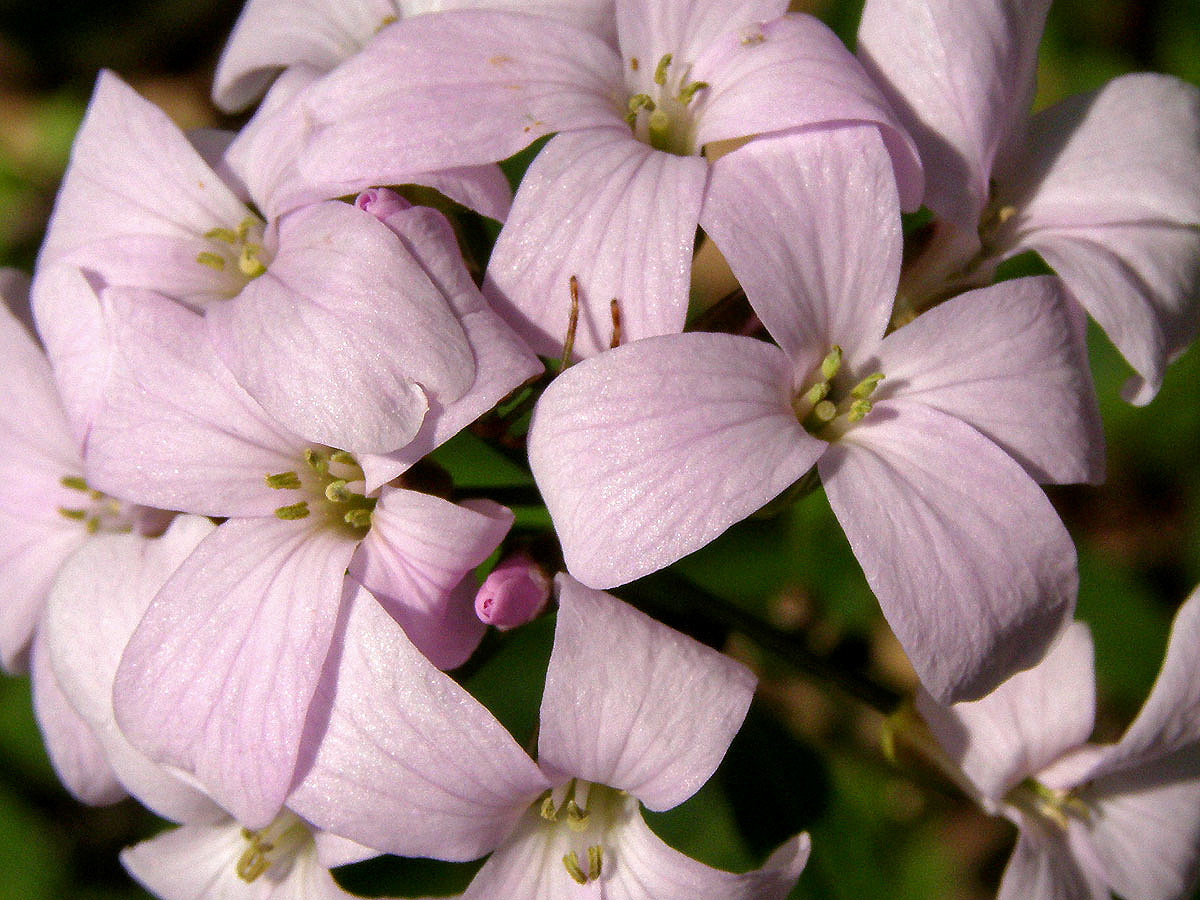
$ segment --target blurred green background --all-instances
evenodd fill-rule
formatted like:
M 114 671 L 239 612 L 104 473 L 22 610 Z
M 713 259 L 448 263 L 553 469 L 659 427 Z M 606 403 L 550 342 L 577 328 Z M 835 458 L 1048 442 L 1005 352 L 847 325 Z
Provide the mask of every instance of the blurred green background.
M 801 827 L 812 832 L 815 852 L 794 896 L 838 900 L 970 900 L 991 897 L 1013 841 L 1014 828 L 983 816 L 933 774 L 887 763 L 878 749 L 880 719 L 857 703 L 719 630 L 699 634 L 755 666 L 763 677 L 759 699 L 716 779 L 678 811 L 652 817 L 653 826 L 682 849 L 714 864 L 740 869 L 760 863 L 773 845 Z M 1078 544 L 1081 572 L 1079 615 L 1091 624 L 1096 641 L 1100 700 L 1098 738 L 1114 739 L 1136 711 L 1157 672 L 1172 612 L 1200 580 L 1200 353 L 1193 350 L 1171 369 L 1159 398 L 1138 410 L 1116 399 L 1128 369 L 1099 333 L 1092 333 L 1093 366 L 1108 440 L 1108 482 L 1099 488 L 1056 488 L 1050 493 Z M 76 127 L 99 67 L 111 67 L 186 127 L 238 124 L 218 116 L 207 100 L 213 64 L 241 5 L 233 0 L 68 0 L 41 4 L 0 0 L 0 264 L 30 269 Z M 901 691 L 911 687 L 911 675 L 820 492 L 776 519 L 743 523 L 678 567 L 705 588 L 773 623 L 812 650 Z M 0 899 L 141 897 L 115 861 L 117 850 L 162 826 L 130 801 L 105 809 L 81 808 L 58 788 L 33 724 L 25 678 L 0 678 Z M 1039 60 L 1039 107 L 1128 71 L 1157 69 L 1200 84 L 1200 1 L 1055 0 Z M 552 628 L 546 620 L 486 644 L 484 659 L 460 677 L 522 738 L 532 727 Z M 345 886 L 367 893 L 422 895 L 461 888 L 471 869 L 418 862 L 364 864 L 340 874 Z M 462 486 L 512 485 L 526 479 L 466 436 L 439 454 Z M 819 0 L 793 6 L 817 13 L 851 42 L 862 2 Z M 538 528 L 545 517 L 524 509 L 518 522 Z

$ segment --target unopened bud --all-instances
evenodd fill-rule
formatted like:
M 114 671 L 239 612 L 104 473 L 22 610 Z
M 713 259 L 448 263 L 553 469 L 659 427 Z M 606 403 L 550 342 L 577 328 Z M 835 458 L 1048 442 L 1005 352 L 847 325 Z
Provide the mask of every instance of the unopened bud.
M 475 602 L 475 610 L 480 620 L 501 630 L 507 630 L 526 623 L 537 617 L 544 608 L 550 595 L 551 581 L 543 571 L 525 554 L 517 553 L 502 560 L 487 577 L 479 589 Z

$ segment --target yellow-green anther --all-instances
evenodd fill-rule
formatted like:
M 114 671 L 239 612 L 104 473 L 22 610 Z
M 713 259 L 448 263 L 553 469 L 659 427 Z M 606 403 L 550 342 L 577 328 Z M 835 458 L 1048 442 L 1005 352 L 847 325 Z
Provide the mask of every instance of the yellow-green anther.
M 221 241 L 225 243 L 232 244 L 237 243 L 238 237 L 233 230 L 222 227 L 216 227 L 203 234 L 206 239 Z
M 271 474 L 265 475 L 265 481 L 268 487 L 275 489 L 296 489 L 301 487 L 301 482 L 296 472 L 292 471 L 281 473 Z
M 86 482 L 82 477 L 76 476 L 63 476 L 60 480 L 60 484 L 65 487 L 74 490 L 85 492 L 90 490 Z
M 631 96 L 628 102 L 628 110 L 625 119 L 627 123 L 632 127 L 636 124 L 637 116 L 641 110 L 651 111 L 655 109 L 655 104 L 648 94 L 641 93 Z
M 277 517 L 283 520 L 297 520 L 307 517 L 310 513 L 306 500 L 294 504 L 277 508 L 274 512 Z
M 87 518 L 88 514 L 86 510 L 81 509 L 58 507 L 59 514 L 71 520 L 82 521 Z
M 839 371 L 843 356 L 842 349 L 839 345 L 834 345 L 821 363 L 821 372 L 824 379 L 832 379 Z
M 86 521 L 85 528 L 86 532 L 90 535 L 94 535 L 99 532 L 100 524 L 99 519 L 93 516 Z
M 667 72 L 672 60 L 672 54 L 668 53 L 661 58 L 657 64 L 653 78 L 655 84 L 662 86 L 666 84 Z
M 689 104 L 698 91 L 709 87 L 708 82 L 698 81 L 693 81 L 683 86 L 680 90 L 678 97 L 679 102 L 685 106 Z
M 258 258 L 258 254 L 262 248 L 254 244 L 246 244 L 242 248 L 238 258 L 238 265 L 241 272 L 249 278 L 259 277 L 265 272 L 266 268 Z
M 852 423 L 862 420 L 871 410 L 873 406 L 872 401 L 865 399 L 854 400 L 847 414 L 847 420 Z
M 851 391 L 851 396 L 857 399 L 865 399 L 871 396 L 878 385 L 885 377 L 883 373 L 875 373 L 861 380 Z
M 319 474 L 324 475 L 328 473 L 329 460 L 322 456 L 311 448 L 306 448 L 304 452 L 304 458 L 308 466 Z
M 670 118 L 662 109 L 655 109 L 650 115 L 648 123 L 648 135 L 650 144 L 654 149 L 665 150 L 669 142 Z
M 599 878 L 601 874 L 602 864 L 602 848 L 600 844 L 588 846 L 588 880 L 595 880 Z
M 564 855 L 563 860 L 563 864 L 571 878 L 579 884 L 583 885 L 588 883 L 588 876 L 584 872 L 580 866 L 577 854 L 574 850 Z
M 830 384 L 826 381 L 822 381 L 811 386 L 804 396 L 805 400 L 810 407 L 815 405 L 825 399 L 829 393 L 830 389 Z
M 819 423 L 827 423 L 833 420 L 837 415 L 837 406 L 832 402 L 828 400 L 823 400 L 815 405 L 812 414 Z
M 540 810 L 541 817 L 549 821 L 555 821 L 557 817 L 557 812 L 553 801 L 553 797 L 548 793 L 543 800 Z
M 219 272 L 224 270 L 225 266 L 225 259 L 221 255 L 207 251 L 202 251 L 196 255 L 196 262 L 211 268 Z
M 270 867 L 271 862 L 267 854 L 274 848 L 272 844 L 263 841 L 259 835 L 252 833 L 249 839 L 250 845 L 239 858 L 234 868 L 239 878 L 248 883 L 252 883 Z
M 569 827 L 572 831 L 579 832 L 586 830 L 588 821 L 590 817 L 588 811 L 580 808 L 573 798 L 567 801 L 566 807 L 567 811 L 567 822 Z
M 346 523 L 356 528 L 369 528 L 371 523 L 371 510 L 365 509 L 353 509 L 345 513 L 343 518 Z
M 347 482 L 343 479 L 338 479 L 326 485 L 325 492 L 326 498 L 332 502 L 342 503 L 349 502 L 353 496 L 352 492 L 347 489 Z
M 342 450 L 335 450 L 330 457 L 331 462 L 355 466 L 358 464 L 356 458 L 349 452 Z
M 239 223 L 236 232 L 236 236 L 238 240 L 244 240 L 251 229 L 260 224 L 259 220 L 253 216 L 248 216 Z

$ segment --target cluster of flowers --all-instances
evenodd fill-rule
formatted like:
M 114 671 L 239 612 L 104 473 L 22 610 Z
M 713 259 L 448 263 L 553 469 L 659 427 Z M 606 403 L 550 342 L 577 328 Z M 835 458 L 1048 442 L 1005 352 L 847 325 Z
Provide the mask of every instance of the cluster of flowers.
M 1195 877 L 1200 849 L 1200 598 L 1184 606 L 1155 693 L 1120 744 L 1091 748 L 1091 644 L 1071 618 L 1078 584 L 1074 545 L 1038 484 L 1100 481 L 1104 442 L 1082 340 L 1086 309 L 1137 371 L 1128 399 L 1148 403 L 1200 317 L 1200 90 L 1165 76 L 1134 75 L 1029 117 L 1036 50 L 1049 0 L 867 0 L 854 56 L 816 18 L 787 11 L 787 0 L 355 0 L 249 0 L 222 59 L 213 96 L 229 111 L 266 97 L 241 132 L 182 133 L 113 74 L 101 75 L 74 149 L 29 294 L 40 346 L 19 318 L 24 291 L 12 272 L 0 286 L 16 312 L 1 321 L 8 403 L 0 412 L 8 477 L 0 480 L 1 648 L 6 669 L 31 668 L 38 719 L 59 774 L 80 800 L 104 804 L 128 793 L 183 827 L 125 852 L 126 868 L 161 897 L 344 896 L 327 869 L 381 852 L 464 861 L 492 853 L 465 897 L 784 898 L 809 854 L 806 836 L 793 837 L 754 872 L 732 876 L 683 857 L 648 830 L 638 810 L 674 808 L 710 778 L 745 716 L 755 683 L 749 670 L 601 592 L 671 564 L 817 473 L 871 587 L 925 687 L 917 703 L 944 766 L 988 809 L 1018 820 L 1022 835 L 1000 893 L 1006 897 L 1179 897 Z M 532 413 L 527 452 L 565 558 L 534 762 L 486 709 L 443 673 L 469 659 L 489 622 L 511 628 L 540 613 L 550 585 L 523 556 L 501 563 L 480 594 L 474 572 L 504 541 L 514 515 L 489 499 L 459 497 L 424 457 L 527 383 L 548 381 L 540 355 L 563 361 Z M 684 331 L 697 227 L 725 257 L 751 307 L 730 332 Z M 447 218 L 398 192 L 419 184 L 502 224 L 479 288 Z M 1000 262 L 1035 249 L 1058 275 L 993 282 Z M 513 195 L 496 163 L 549 134 Z M 924 206 L 932 215 L 905 237 L 900 213 Z

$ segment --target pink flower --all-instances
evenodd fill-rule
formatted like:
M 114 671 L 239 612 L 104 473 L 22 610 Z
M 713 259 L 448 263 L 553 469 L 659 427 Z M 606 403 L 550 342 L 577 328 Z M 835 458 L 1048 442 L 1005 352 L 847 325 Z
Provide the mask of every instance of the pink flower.
M 1020 837 L 1001 884 L 999 900 L 1047 900 L 1068 897 L 1108 900 L 1110 892 L 1143 900 L 1176 900 L 1188 894 L 1200 872 L 1200 593 L 1194 592 L 1177 614 L 1162 670 L 1144 707 L 1118 743 L 1101 746 L 1085 744 L 1094 724 L 1094 695 L 1091 633 L 1081 622 L 1070 627 L 1037 667 L 1016 675 L 982 700 L 945 707 L 920 694 L 917 707 L 949 757 L 943 764 L 989 812 L 1006 816 L 1019 826 Z
M 639 341 L 568 369 L 551 384 L 535 409 L 529 444 L 531 466 L 561 539 L 568 571 L 594 587 L 618 585 L 674 562 L 779 495 L 816 463 L 827 495 L 884 612 L 925 684 L 938 697 L 979 696 L 1016 670 L 1036 661 L 1074 605 L 1077 577 L 1073 544 L 1036 481 L 1095 480 L 1102 473 L 1102 436 L 1085 359 L 1082 325 L 1052 278 L 1024 279 L 963 295 L 886 336 L 901 256 L 899 211 L 888 157 L 876 130 L 863 126 L 758 139 L 715 163 L 701 223 L 717 240 L 777 347 L 749 337 L 693 333 Z M 770 224 L 758 223 L 756 208 L 772 208 Z
M 565 575 L 559 579 L 559 614 L 541 711 L 536 765 L 491 715 L 452 681 L 429 667 L 397 633 L 376 637 L 378 614 L 369 604 L 354 606 L 335 687 L 329 725 L 309 773 L 290 799 L 294 809 L 320 826 L 386 852 L 464 861 L 494 850 L 463 897 L 517 900 L 562 900 L 587 895 L 623 900 L 652 896 L 659 900 L 782 899 L 795 883 L 808 854 L 807 836 L 797 836 L 778 849 L 761 870 L 739 875 L 713 870 L 670 849 L 648 829 L 637 810 L 639 800 L 655 811 L 672 808 L 694 793 L 712 774 L 741 723 L 753 693 L 754 677 L 738 664 L 652 620 L 610 596 L 585 588 Z
M 501 630 L 507 630 L 529 622 L 540 614 L 549 599 L 551 583 L 549 577 L 525 553 L 516 553 L 501 560 L 484 581 L 476 595 L 475 610 L 480 620 Z
M 1037 48 L 1050 0 L 931 0 L 868 0 L 858 34 L 859 56 L 892 102 L 919 147 L 926 170 L 926 205 L 942 218 L 942 229 L 955 232 L 956 251 L 940 263 L 943 275 L 967 269 L 978 284 L 990 280 L 998 261 L 1035 249 L 1065 281 L 1071 294 L 1096 320 L 1139 375 L 1126 387 L 1129 399 L 1147 403 L 1159 388 L 1165 366 L 1188 346 L 1200 323 L 1200 230 L 1200 89 L 1171 77 L 1152 74 L 1127 75 L 1029 116 Z
M 618 52 L 597 36 L 551 19 L 498 11 L 462 11 L 412 17 L 385 28 L 363 51 L 316 84 L 305 101 L 314 124 L 313 138 L 300 163 L 306 177 L 320 181 L 362 178 L 368 183 L 394 183 L 398 169 L 472 165 L 506 158 L 540 137 L 554 134 L 527 171 L 490 260 L 484 287 L 489 299 L 537 353 L 556 358 L 562 351 L 570 311 L 569 276 L 578 276 L 581 309 L 574 351 L 585 358 L 609 347 L 614 332 L 611 301 L 617 299 L 624 340 L 681 331 L 684 323 L 693 244 L 711 168 L 700 153 L 708 143 L 833 121 L 861 121 L 879 125 L 897 168 L 907 206 L 918 202 L 922 181 L 912 146 L 876 89 L 836 36 L 812 16 L 786 15 L 786 0 L 619 0 L 617 7 Z

